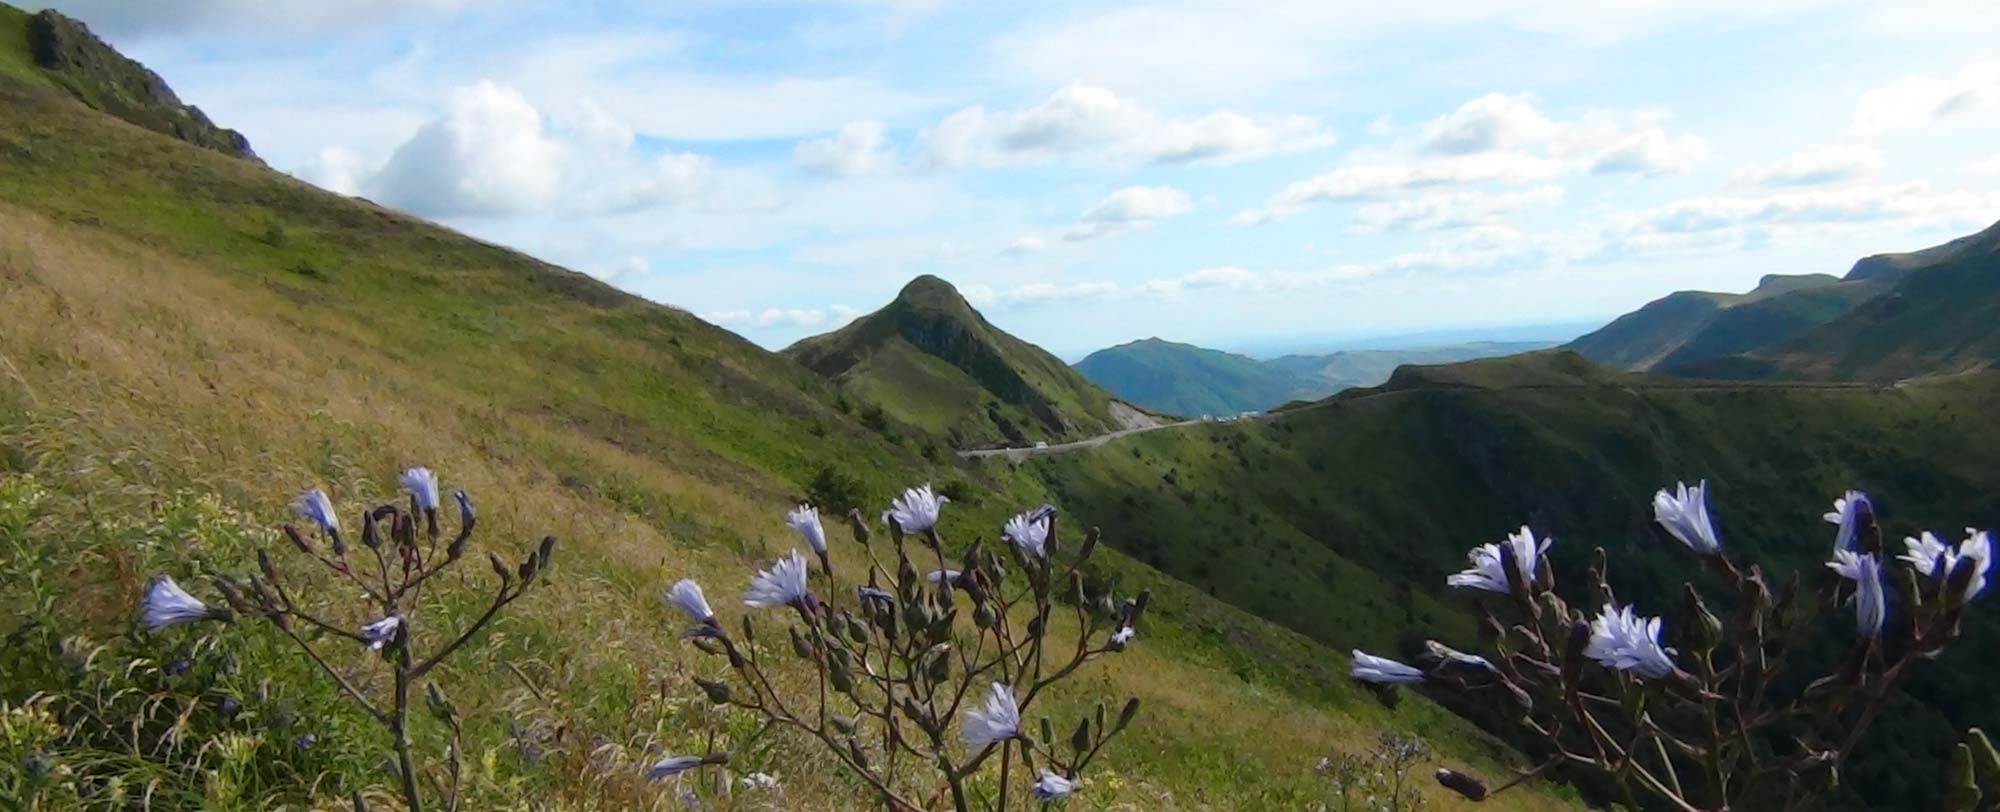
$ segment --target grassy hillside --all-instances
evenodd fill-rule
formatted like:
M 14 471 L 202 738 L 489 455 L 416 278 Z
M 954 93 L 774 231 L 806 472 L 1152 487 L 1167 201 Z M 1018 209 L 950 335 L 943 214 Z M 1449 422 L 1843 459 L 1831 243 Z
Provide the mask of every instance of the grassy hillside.
M 1475 636 L 1468 598 L 1444 589 L 1444 576 L 1461 568 L 1466 549 L 1526 524 L 1558 539 L 1552 553 L 1562 579 L 1576 579 L 1593 546 L 1603 545 L 1619 560 L 1617 590 L 1671 616 L 1673 586 L 1688 571 L 1650 526 L 1652 491 L 1680 479 L 1709 479 L 1727 542 L 1762 561 L 1817 573 L 1832 536 L 1817 518 L 1833 495 L 1857 485 L 1878 495 L 1894 539 L 1924 527 L 1998 526 L 2000 427 L 1988 418 L 2000 398 L 2000 375 L 1986 374 L 1885 390 L 1853 385 L 1786 386 L 1679 381 L 1609 371 L 1568 352 L 1552 352 L 1442 367 L 1406 367 L 1384 388 L 1357 391 L 1262 421 L 1150 433 L 1085 453 L 1035 459 L 1030 466 L 1089 521 L 1103 525 L 1126 553 L 1336 648 L 1359 646 L 1410 655 L 1426 633 L 1470 645 Z M 1874 808 L 1931 809 L 1934 790 L 1929 780 L 1955 725 L 2000 723 L 2000 715 L 1979 698 L 1978 677 L 2000 667 L 2000 630 L 1988 604 L 1973 622 L 1978 640 L 1925 671 L 1911 690 L 1934 704 L 1901 708 L 1898 728 L 1873 736 L 1882 753 L 1849 766 L 1842 781 L 1864 789 Z
M 1300 396 L 1299 381 L 1291 374 L 1245 356 L 1152 338 L 1096 351 L 1075 364 L 1078 372 L 1125 401 L 1180 416 L 1219 415 L 1266 409 Z
M 1670 371 L 1677 374 L 1757 378 L 1787 378 L 1889 382 L 1923 376 L 1954 375 L 1993 368 L 2000 360 L 2000 223 L 1984 231 L 1922 252 L 1872 257 L 1856 266 L 1869 280 L 1845 285 L 1872 285 L 1883 290 L 1837 317 L 1785 341 L 1752 348 L 1738 355 L 1674 366 Z
M 1736 353 L 1788 339 L 1831 320 L 1881 289 L 1878 284 L 1845 281 L 1826 274 L 1782 275 L 1766 275 L 1755 289 L 1745 294 L 1686 291 L 1672 293 L 1571 342 L 1567 347 L 1600 364 L 1638 371 L 1656 370 L 1718 356 Z
M 1079 439 L 1116 429 L 1110 396 L 1051 354 L 992 326 L 947 282 L 934 276 L 921 276 L 909 283 L 890 304 L 836 331 L 802 340 L 783 351 L 785 355 L 833 380 L 867 407 L 878 407 L 889 416 L 948 439 L 953 448 Z
M 92 791 L 150 795 L 154 809 L 327 808 L 358 787 L 389 809 L 379 733 L 262 630 L 135 632 L 130 612 L 148 575 L 164 572 L 190 582 L 210 568 L 246 573 L 298 490 L 321 483 L 347 506 L 394 497 L 394 471 L 427 463 L 480 502 L 483 546 L 516 557 L 544 532 L 563 538 L 549 586 L 529 594 L 473 655 L 439 672 L 461 707 L 478 710 L 466 734 L 472 809 L 679 809 L 673 788 L 645 784 L 639 766 L 664 751 L 703 750 L 711 736 L 739 748 L 737 768 L 779 773 L 793 808 L 866 809 L 866 794 L 796 739 L 751 737 L 745 719 L 717 717 L 687 689 L 687 678 L 717 667 L 682 644 L 658 591 L 681 574 L 703 578 L 720 608 L 760 562 L 794 544 L 780 517 L 827 465 L 856 478 L 863 502 L 881 505 L 893 488 L 927 479 L 964 483 L 943 528 L 957 541 L 988 533 L 1008 511 L 1050 496 L 1039 483 L 1010 471 L 941 467 L 838 409 L 841 394 L 822 377 L 684 313 L 635 299 L 588 278 L 366 203 L 325 193 L 254 165 L 106 117 L 14 67 L 20 54 L 0 46 L 0 297 L 9 310 L 0 341 L 0 602 L 11 644 L 0 655 L 0 699 L 15 710 L 35 691 L 91 692 L 110 710 L 168 716 L 180 746 L 142 754 L 86 742 L 6 739 L 9 768 L 52 752 L 127 783 Z M 1142 696 L 1148 709 L 1087 792 L 1107 808 L 1257 810 L 1302 807 L 1318 788 L 1309 766 L 1326 750 L 1357 747 L 1385 726 L 1418 730 L 1489 773 L 1504 754 L 1425 702 L 1383 710 L 1346 685 L 1340 655 L 1208 598 L 1135 562 L 1113 558 L 1101 575 L 1159 591 L 1142 646 L 1090 672 L 1058 704 L 1109 694 Z M 461 626 L 478 607 L 442 597 L 423 608 L 433 624 Z M 427 718 L 416 721 L 419 746 L 441 750 L 445 732 Z M 1498 808 L 1547 809 L 1550 796 L 1527 793 Z M 366 652 L 339 650 L 334 666 L 357 672 Z M 837 546 L 843 565 L 855 572 L 852 545 Z M 163 664 L 192 661 L 184 678 Z

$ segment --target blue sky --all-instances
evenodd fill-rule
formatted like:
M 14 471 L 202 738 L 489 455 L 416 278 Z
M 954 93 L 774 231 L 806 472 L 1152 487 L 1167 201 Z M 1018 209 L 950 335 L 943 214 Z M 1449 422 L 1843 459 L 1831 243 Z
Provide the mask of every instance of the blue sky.
M 640 295 L 685 308 L 774 349 L 877 307 L 919 272 L 951 279 L 997 324 L 1067 357 L 1149 335 L 1231 348 L 1273 348 L 1372 335 L 1602 320 L 1678 288 L 1745 290 L 1765 273 L 1842 272 L 1860 255 L 1932 245 L 2000 219 L 2000 50 L 2000 6 L 1935 1 L 1727 0 L 1357 2 L 963 3 L 942 0 L 719 1 L 700 4 L 319 0 L 72 0 L 54 3 L 165 76 L 184 98 L 245 133 L 270 165 L 338 192 L 363 195 L 599 277 Z

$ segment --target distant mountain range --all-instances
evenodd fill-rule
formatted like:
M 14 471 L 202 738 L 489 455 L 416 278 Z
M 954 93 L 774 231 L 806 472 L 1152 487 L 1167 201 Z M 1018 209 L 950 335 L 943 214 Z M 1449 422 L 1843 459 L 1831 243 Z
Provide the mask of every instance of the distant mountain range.
M 1614 367 L 1689 377 L 1838 379 L 1883 382 L 1924 375 L 1951 374 L 1991 366 L 2000 359 L 2000 241 L 2000 223 L 1978 233 L 1920 251 L 1870 256 L 1857 262 L 1843 278 L 1822 274 L 1765 277 L 1755 289 L 1745 294 L 1681 291 L 1650 303 L 1567 345 L 1590 359 Z
M 866 410 L 879 408 L 889 417 L 947 437 L 955 447 L 1071 440 L 1105 433 L 1146 418 L 1128 407 L 1114 404 L 1111 396 L 1054 356 L 991 325 L 947 281 L 925 274 L 908 283 L 890 304 L 831 333 L 803 339 L 781 353 L 834 380 Z
M 1396 367 L 1407 364 L 1440 364 L 1533 351 L 1553 346 L 1553 342 L 1477 342 L 1405 349 L 1348 350 L 1324 354 L 1289 355 L 1262 361 L 1246 356 L 1151 337 L 1095 352 L 1075 364 L 1078 372 L 1123 400 L 1151 409 L 1178 415 L 1228 414 L 1273 408 L 1290 401 L 1319 399 L 1350 388 L 1376 385 L 1387 381 Z

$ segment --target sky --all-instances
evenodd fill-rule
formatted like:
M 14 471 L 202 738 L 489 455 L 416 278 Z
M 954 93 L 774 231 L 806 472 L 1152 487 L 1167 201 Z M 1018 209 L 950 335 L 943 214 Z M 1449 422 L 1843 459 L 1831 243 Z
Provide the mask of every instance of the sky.
M 1859 256 L 1931 245 L 2000 221 L 2000 4 L 1934 0 L 1494 0 L 1085 3 L 822 0 L 677 3 L 432 0 L 67 0 L 53 3 L 153 69 L 219 123 L 241 130 L 269 165 L 333 191 L 366 197 L 592 275 L 640 296 L 683 308 L 772 349 L 836 327 L 885 303 L 916 274 L 950 279 L 995 324 L 1066 357 L 1150 336 L 1237 350 L 1401 334 L 1602 321 L 1677 289 L 1749 290 L 1764 273 L 1843 273 Z

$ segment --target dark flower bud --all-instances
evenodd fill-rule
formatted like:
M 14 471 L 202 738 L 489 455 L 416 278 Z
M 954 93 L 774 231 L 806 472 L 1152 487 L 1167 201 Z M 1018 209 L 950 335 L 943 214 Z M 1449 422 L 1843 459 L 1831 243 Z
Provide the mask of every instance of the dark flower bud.
M 1487 794 L 1487 789 L 1483 782 L 1467 774 L 1441 768 L 1435 772 L 1436 781 L 1442 786 L 1473 802 L 1483 801 Z
M 1079 566 L 1091 558 L 1101 538 L 1101 530 L 1094 526 L 1087 530 L 1084 541 L 1075 558 L 1075 562 Z
M 490 564 L 494 572 L 502 579 L 503 583 L 510 582 L 512 578 L 512 571 L 510 567 L 497 553 L 489 551 L 488 555 Z
M 1091 743 L 1089 718 L 1082 720 L 1072 734 L 1069 741 L 1072 750 L 1080 754 L 1089 749 Z
M 796 626 L 788 627 L 789 637 L 792 649 L 798 658 L 810 660 L 814 658 L 814 649 L 811 643 L 805 639 Z
M 927 678 L 934 684 L 943 684 L 949 679 L 951 671 L 951 660 L 949 647 L 940 647 L 934 650 L 926 672 Z
M 708 694 L 708 702 L 714 702 L 714 704 L 730 704 L 730 687 L 727 682 L 720 682 L 720 680 L 710 680 L 696 676 L 693 683 L 702 686 L 702 694 Z
M 856 725 L 857 721 L 854 717 L 835 716 L 828 720 L 831 725 L 835 730 L 843 735 L 853 736 L 857 729 Z
M 846 695 L 852 695 L 855 687 L 852 673 L 844 660 L 837 658 L 829 658 L 828 670 L 828 681 L 836 692 Z
M 974 608 L 973 620 L 976 627 L 980 629 L 991 628 L 997 619 L 996 614 L 988 603 L 980 603 Z
M 1129 725 L 1135 718 L 1140 708 L 1140 700 L 1135 697 L 1130 699 L 1122 709 L 1115 727 L 1111 730 L 1114 733 L 1121 731 Z
M 864 546 L 869 544 L 871 537 L 871 533 L 864 518 L 858 509 L 851 509 L 847 515 L 851 532 L 856 541 Z
M 865 752 L 861 747 L 856 739 L 850 737 L 847 741 L 850 758 L 859 768 L 865 770 L 869 768 L 869 762 Z
M 1580 677 L 1587 648 L 1592 635 L 1591 623 L 1579 619 L 1572 622 L 1564 644 L 1561 668 L 1561 677 L 1566 688 L 1573 694 L 1580 682 Z
M 426 682 L 426 699 L 427 707 L 433 717 L 447 724 L 454 724 L 458 714 L 455 706 L 445 695 L 436 682 Z
M 1723 623 L 1707 608 L 1704 600 L 1691 584 L 1684 584 L 1682 614 L 1679 630 L 1682 645 L 1694 653 L 1705 653 L 1713 649 L 1719 641 Z
M 292 544 L 302 553 L 311 554 L 312 548 L 310 543 L 295 526 L 286 523 L 282 528 L 283 533 Z
M 415 513 L 396 512 L 393 519 L 392 530 L 393 539 L 398 546 L 405 547 L 413 546 L 416 539 Z M 414 500 L 412 504 L 414 509 Z
M 755 639 L 753 623 L 750 615 L 743 615 L 741 623 L 741 627 L 742 637 L 745 642 L 754 643 Z
M 1053 748 L 1055 742 L 1053 725 L 1049 717 L 1042 717 L 1039 721 L 1039 725 L 1041 733 L 1041 741 L 1045 747 Z
M 370 549 L 378 549 L 383 542 L 378 525 L 378 515 L 386 511 L 393 515 L 395 508 L 386 506 L 363 514 L 363 527 L 362 540 L 364 545 Z
M 259 548 L 257 552 L 257 562 L 264 579 L 274 584 L 279 581 L 276 569 L 266 549 Z
M 520 563 L 517 570 L 517 577 L 524 586 L 534 580 L 538 570 L 538 557 L 531 554 Z
M 213 580 L 214 585 L 221 594 L 232 610 L 244 614 L 253 614 L 254 608 L 245 599 L 240 587 L 234 580 L 226 576 L 217 575 Z
M 544 569 L 549 566 L 557 541 L 555 536 L 544 536 L 537 551 L 538 569 Z

